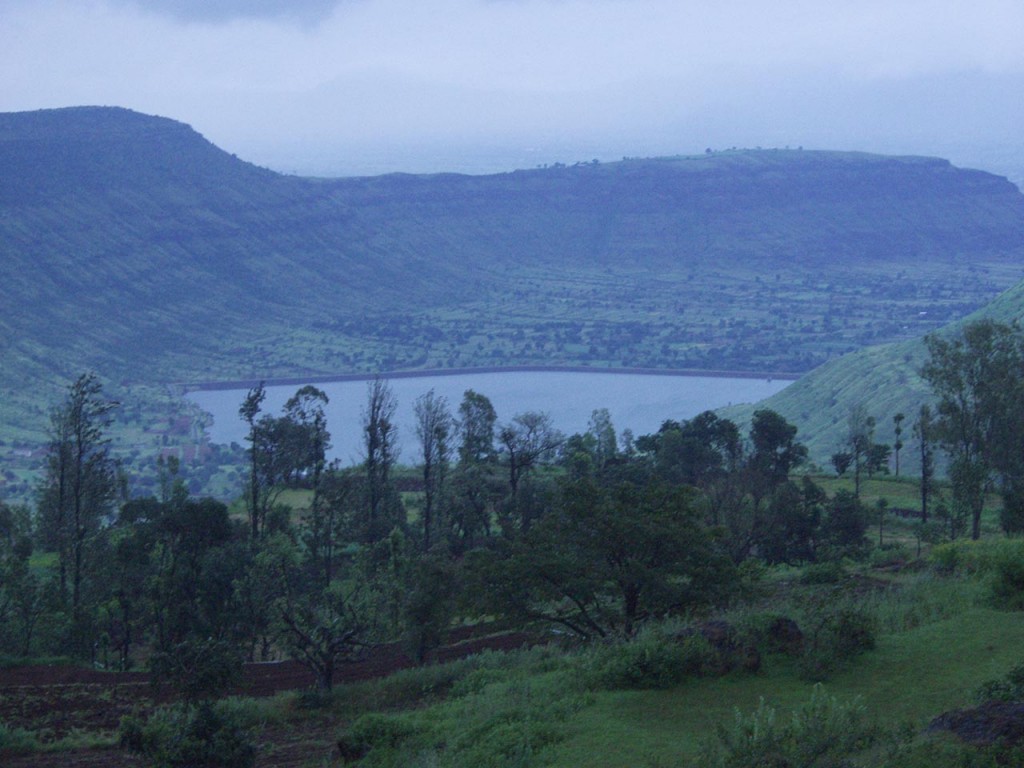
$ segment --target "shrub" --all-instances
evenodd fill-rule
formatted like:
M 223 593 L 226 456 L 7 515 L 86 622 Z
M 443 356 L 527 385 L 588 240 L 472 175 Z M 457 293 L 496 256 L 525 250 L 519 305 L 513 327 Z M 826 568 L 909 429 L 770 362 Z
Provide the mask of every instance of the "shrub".
M 420 731 L 409 722 L 397 716 L 374 713 L 368 713 L 358 718 L 349 730 L 338 739 L 339 752 L 348 759 L 360 759 L 374 750 L 390 753 L 403 746 L 406 741 L 418 735 Z
M 35 735 L 29 731 L 19 728 L 12 728 L 0 721 L 0 753 L 12 754 L 18 754 L 36 751 L 40 746 Z
M 806 567 L 800 577 L 800 582 L 807 585 L 828 584 L 835 584 L 841 582 L 846 576 L 846 572 L 841 563 L 833 561 L 813 564 Z
M 1024 610 L 1024 561 L 1018 557 L 1005 554 L 996 559 L 989 587 L 990 602 L 996 607 L 1012 610 Z
M 858 655 L 875 647 L 876 621 L 863 607 L 847 605 L 834 600 L 820 604 L 816 621 L 805 640 L 805 651 L 800 663 L 800 671 L 805 678 L 816 682 L 827 679 L 841 666 Z
M 458 726 L 443 743 L 446 764 L 472 766 L 476 768 L 500 768 L 540 764 L 544 761 L 540 753 L 563 738 L 565 721 L 589 702 L 588 697 L 570 693 L 572 687 L 563 673 L 553 675 L 545 681 L 522 680 L 494 686 L 480 694 L 461 700 L 458 707 Z
M 993 700 L 1010 702 L 1019 701 L 1024 701 L 1024 663 L 1013 668 L 1002 678 L 985 682 L 975 691 L 975 698 L 978 704 Z
M 194 708 L 174 707 L 159 711 L 144 722 L 135 717 L 123 718 L 120 730 L 120 740 L 122 747 L 145 756 L 154 768 L 190 768 L 197 765 L 206 768 L 250 768 L 255 764 L 256 750 L 248 734 L 232 716 L 216 705 L 205 702 Z
M 948 574 L 957 573 L 968 575 L 985 575 L 990 573 L 1002 563 L 1024 560 L 1024 538 L 1013 539 L 977 540 L 960 540 L 936 545 L 930 553 L 929 560 L 938 571 Z
M 720 725 L 717 732 L 717 740 L 704 745 L 697 765 L 713 768 L 771 768 L 777 766 L 799 766 L 803 768 L 842 767 L 846 758 L 871 746 L 879 737 L 879 730 L 868 722 L 866 710 L 858 698 L 845 704 L 828 695 L 820 685 L 816 685 L 808 702 L 794 711 L 788 719 L 780 717 L 775 708 L 761 700 L 757 709 L 747 716 L 737 710 L 731 725 Z
M 876 568 L 882 568 L 892 566 L 901 565 L 913 559 L 909 549 L 901 544 L 895 543 L 890 543 L 873 549 L 869 555 L 868 562 L 871 567 Z
M 742 616 L 737 623 L 737 634 L 740 643 L 745 646 L 752 646 L 762 654 L 782 654 L 790 656 L 798 656 L 803 652 L 804 636 L 797 622 L 785 615 L 777 613 L 760 613 L 752 612 Z
M 677 637 L 669 637 L 659 632 L 650 630 L 633 639 L 599 647 L 584 659 L 584 680 L 589 687 L 599 689 L 663 689 L 677 685 L 688 676 L 702 674 L 717 664 L 716 652 L 705 638 L 697 632 Z

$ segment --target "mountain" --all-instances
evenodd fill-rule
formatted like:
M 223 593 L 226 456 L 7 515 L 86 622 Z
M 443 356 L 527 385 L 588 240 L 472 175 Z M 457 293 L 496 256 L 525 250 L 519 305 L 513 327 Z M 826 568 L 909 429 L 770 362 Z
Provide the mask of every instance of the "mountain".
M 1024 196 L 1003 177 L 955 167 L 941 159 L 790 150 L 740 150 L 696 156 L 581 163 L 484 176 L 444 175 L 333 179 L 297 178 L 256 167 L 220 150 L 183 123 L 116 108 L 86 107 L 0 115 L 0 459 L 41 441 L 48 409 L 78 372 L 95 369 L 132 408 L 138 449 L 175 443 L 166 425 L 196 420 L 167 386 L 202 381 L 314 376 L 398 369 L 544 364 L 801 372 L 871 343 L 914 338 L 978 307 L 1018 280 L 1024 249 Z

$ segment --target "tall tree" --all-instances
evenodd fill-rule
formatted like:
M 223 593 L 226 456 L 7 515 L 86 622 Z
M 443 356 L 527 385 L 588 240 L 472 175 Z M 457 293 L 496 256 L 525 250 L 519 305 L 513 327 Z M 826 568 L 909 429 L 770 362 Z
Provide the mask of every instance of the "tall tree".
M 491 461 L 494 457 L 495 427 L 497 419 L 495 410 L 491 402 L 487 397 L 468 388 L 458 409 L 458 430 L 460 442 L 458 451 L 460 464 L 478 464 Z
M 895 438 L 893 445 L 893 454 L 895 463 L 894 474 L 898 479 L 900 472 L 900 452 L 904 445 L 902 438 L 903 429 L 902 424 L 906 417 L 902 412 L 898 412 L 893 417 L 893 426 Z
M 331 446 L 325 410 L 329 403 L 329 399 L 325 392 L 310 384 L 299 389 L 285 404 L 282 418 L 287 426 L 283 431 L 283 449 L 287 455 L 285 463 L 285 479 L 294 484 L 302 483 L 314 490 L 314 500 L 318 494 L 320 480 L 326 467 L 326 455 Z
M 446 398 L 435 395 L 433 389 L 416 400 L 414 407 L 416 431 L 420 447 L 424 488 L 422 519 L 423 550 L 430 550 L 434 530 L 439 527 L 437 517 L 439 500 L 443 495 L 451 454 L 451 437 L 453 422 Z
M 921 467 L 920 488 L 921 510 L 921 523 L 927 523 L 929 515 L 929 501 L 932 488 L 935 469 L 934 462 L 934 450 L 933 446 L 934 436 L 932 414 L 930 406 L 924 403 L 920 409 L 918 418 L 914 425 L 914 433 L 918 440 Z
M 367 541 L 376 541 L 386 535 L 394 521 L 394 491 L 391 481 L 391 472 L 397 459 L 397 425 L 394 418 L 397 407 L 397 401 L 392 390 L 385 380 L 378 377 L 369 384 L 367 395 L 367 406 L 363 413 L 364 468 L 366 485 L 365 515 L 363 535 Z
M 51 413 L 51 439 L 40 499 L 43 522 L 52 532 L 58 551 L 61 594 L 70 604 L 77 644 L 86 641 L 81 635 L 83 622 L 82 589 L 88 569 L 87 556 L 89 540 L 99 528 L 102 520 L 111 510 L 117 492 L 116 465 L 109 452 L 109 439 L 106 434 L 112 412 L 119 404 L 104 398 L 100 381 L 91 373 L 82 375 L 70 386 L 64 403 Z
M 594 456 L 597 470 L 603 468 L 617 455 L 617 438 L 609 410 L 605 408 L 599 408 L 592 412 L 588 426 L 588 434 L 594 437 Z
M 259 538 L 267 506 L 265 495 L 267 491 L 263 484 L 261 468 L 263 461 L 264 442 L 259 425 L 259 418 L 266 395 L 263 381 L 249 390 L 239 410 L 239 416 L 248 424 L 249 431 L 246 440 L 251 444 L 248 450 L 249 462 L 248 488 L 245 499 L 250 522 L 250 535 L 253 540 Z
M 980 537 L 980 525 L 985 496 L 997 475 L 1003 489 L 1012 489 L 1022 473 L 1019 456 L 1023 441 L 1017 416 L 1024 414 L 1024 352 L 1019 328 L 989 320 L 983 320 L 966 325 L 958 336 L 950 338 L 933 335 L 925 338 L 930 356 L 921 372 L 938 398 L 937 434 L 950 458 L 949 473 L 954 505 L 959 513 L 966 513 L 972 521 L 971 536 L 975 539 Z
M 848 418 L 847 446 L 852 459 L 855 485 L 854 490 L 854 497 L 860 498 L 862 472 L 870 465 L 872 449 L 874 442 L 875 418 L 869 415 L 866 408 L 861 402 L 851 408 Z

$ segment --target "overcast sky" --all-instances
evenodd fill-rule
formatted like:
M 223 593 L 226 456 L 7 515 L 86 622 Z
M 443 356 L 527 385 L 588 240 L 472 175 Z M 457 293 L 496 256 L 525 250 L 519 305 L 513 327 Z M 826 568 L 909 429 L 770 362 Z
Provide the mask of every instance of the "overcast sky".
M 370 173 L 398 170 L 500 170 L 558 161 L 691 152 L 734 146 L 802 146 L 951 156 L 956 161 L 1024 166 L 1019 154 L 1024 122 L 1024 0 L 0 0 L 0 112 L 88 104 L 118 105 L 187 122 L 216 144 L 249 160 L 287 172 Z

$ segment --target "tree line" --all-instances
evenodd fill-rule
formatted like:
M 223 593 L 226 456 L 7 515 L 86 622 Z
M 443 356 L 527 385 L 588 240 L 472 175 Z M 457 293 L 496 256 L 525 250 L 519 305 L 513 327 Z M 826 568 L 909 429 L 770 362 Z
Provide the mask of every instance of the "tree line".
M 106 433 L 118 409 L 91 374 L 74 382 L 51 416 L 51 443 L 34 510 L 0 504 L 0 649 L 9 656 L 65 655 L 124 670 L 146 658 L 152 671 L 194 697 L 224 689 L 243 662 L 289 656 L 309 667 L 322 689 L 331 688 L 337 667 L 377 643 L 402 641 L 412 657 L 425 661 L 456 618 L 496 617 L 517 627 L 542 622 L 584 639 L 633 635 L 647 619 L 712 609 L 742 595 L 747 561 L 794 564 L 836 559 L 865 552 L 872 512 L 861 503 L 858 488 L 829 495 L 813 479 L 795 472 L 808 458 L 795 427 L 773 410 L 757 410 L 747 430 L 709 411 L 684 421 L 667 420 L 651 435 L 618 434 L 606 409 L 596 410 L 585 433 L 562 435 L 544 413 L 526 412 L 500 424 L 487 396 L 468 389 L 456 407 L 431 391 L 415 401 L 417 453 L 413 469 L 397 467 L 395 396 L 380 378 L 369 385 L 361 426 L 363 461 L 352 468 L 330 463 L 325 393 L 311 385 L 298 390 L 278 414 L 264 412 L 263 385 L 250 389 L 238 410 L 247 427 L 246 477 L 237 507 L 189 495 L 181 467 L 173 457 L 159 460 L 160 488 L 157 496 L 131 497 L 131 479 L 110 455 Z M 976 537 L 985 492 L 1002 494 L 1004 529 L 1020 531 L 1024 471 L 1018 426 L 1024 413 L 1024 343 L 1017 327 L 981 322 L 956 337 L 929 338 L 930 360 L 922 372 L 935 391 L 935 402 L 921 410 L 914 432 L 921 446 L 923 515 L 934 480 L 934 450 L 946 451 L 952 505 L 964 512 Z M 849 451 L 855 472 L 872 464 L 872 422 L 860 409 L 851 415 Z

